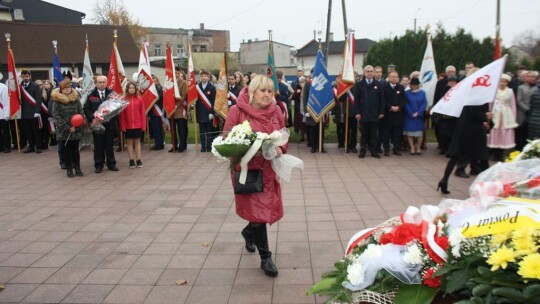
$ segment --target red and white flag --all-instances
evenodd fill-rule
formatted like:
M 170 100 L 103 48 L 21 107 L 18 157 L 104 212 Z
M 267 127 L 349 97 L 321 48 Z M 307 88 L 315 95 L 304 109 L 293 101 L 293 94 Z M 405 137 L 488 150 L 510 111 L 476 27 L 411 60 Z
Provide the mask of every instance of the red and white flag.
M 188 89 L 188 93 L 187 91 L 188 98 L 187 100 L 188 106 L 192 105 L 197 99 L 198 98 L 197 85 L 195 77 L 193 61 L 192 57 L 191 44 L 189 44 L 189 51 L 188 68 L 189 78 Z
M 148 42 L 145 42 L 141 48 L 139 62 L 137 78 L 137 82 L 144 104 L 146 113 L 148 113 L 154 104 L 158 99 L 158 93 L 154 82 L 151 76 L 151 68 L 150 66 L 147 48 Z
M 337 90 L 336 94 L 339 99 L 343 94 L 347 92 L 353 87 L 355 83 L 354 70 L 355 42 L 354 32 L 349 32 L 347 36 L 343 53 L 343 63 L 342 70 L 339 75 L 337 79 Z
M 490 102 L 494 100 L 502 73 L 505 66 L 507 55 L 491 63 L 464 79 L 446 93 L 437 103 L 432 109 L 431 113 L 438 113 L 450 116 L 459 117 L 464 106 L 469 105 L 481 105 Z
M 111 57 L 107 80 L 107 84 L 106 84 L 108 88 L 114 91 L 119 95 L 123 94 L 123 89 L 127 80 L 126 75 L 120 55 L 117 48 L 116 43 L 113 43 L 113 47 Z
M 10 110 L 10 117 L 15 120 L 19 114 L 20 108 L 20 100 L 21 94 L 15 64 L 14 56 L 12 50 L 8 47 L 8 54 L 7 58 L 8 64 L 8 79 L 6 83 L 8 90 L 9 97 L 10 103 L 9 102 Z
M 175 111 L 176 105 L 176 100 L 181 98 L 179 91 L 176 77 L 175 73 L 175 69 L 171 50 L 170 45 L 167 45 L 166 52 L 165 79 L 163 87 L 163 106 L 166 115 L 169 119 Z

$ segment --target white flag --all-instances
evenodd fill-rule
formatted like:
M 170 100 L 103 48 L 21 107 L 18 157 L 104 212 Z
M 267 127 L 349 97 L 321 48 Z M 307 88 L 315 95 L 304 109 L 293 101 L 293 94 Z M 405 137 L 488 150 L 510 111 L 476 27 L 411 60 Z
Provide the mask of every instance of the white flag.
M 507 55 L 493 62 L 472 74 L 460 82 L 446 93 L 437 103 L 432 109 L 430 113 L 438 113 L 455 117 L 459 117 L 464 106 L 469 105 L 481 105 L 493 101 L 495 96 L 506 61 Z
M 93 73 L 89 57 L 88 46 L 85 51 L 83 67 L 83 80 L 81 94 L 81 104 L 84 104 L 86 102 L 88 95 L 92 92 L 95 87 L 95 85 L 93 77 Z
M 430 108 L 433 104 L 434 95 L 437 82 L 437 75 L 435 65 L 433 52 L 431 39 L 431 35 L 428 33 L 428 39 L 426 48 L 421 67 L 420 74 L 420 81 L 422 85 L 422 90 L 425 92 L 428 105 Z

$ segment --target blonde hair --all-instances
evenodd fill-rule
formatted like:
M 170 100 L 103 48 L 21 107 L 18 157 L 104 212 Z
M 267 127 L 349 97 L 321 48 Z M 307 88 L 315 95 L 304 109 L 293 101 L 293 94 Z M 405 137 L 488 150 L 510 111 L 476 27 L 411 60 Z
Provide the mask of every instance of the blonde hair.
M 256 90 L 261 89 L 268 89 L 272 91 L 273 93 L 274 89 L 274 83 L 271 79 L 264 75 L 258 75 L 251 79 L 251 81 L 248 90 L 249 99 L 249 103 L 252 104 L 253 102 L 253 97 Z
M 473 67 L 467 72 L 466 76 L 470 76 L 471 75 L 480 69 L 477 67 Z

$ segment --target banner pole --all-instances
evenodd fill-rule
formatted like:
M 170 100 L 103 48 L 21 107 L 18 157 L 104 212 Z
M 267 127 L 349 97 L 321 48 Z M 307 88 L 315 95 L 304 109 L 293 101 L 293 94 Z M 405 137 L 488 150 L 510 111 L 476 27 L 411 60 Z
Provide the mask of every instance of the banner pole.
M 147 125 L 147 128 L 146 128 L 148 131 L 146 135 L 147 139 L 146 142 L 147 140 L 147 145 L 150 149 L 150 134 L 151 134 L 149 121 L 148 117 L 146 121 Z
M 16 135 L 17 145 L 18 153 L 21 154 L 20 139 L 18 124 L 17 120 L 19 120 L 15 118 L 15 125 L 16 133 L 15 131 Z
M 195 104 L 193 112 L 194 114 L 193 120 L 194 124 L 194 133 L 195 147 L 197 154 L 199 150 L 198 147 L 198 137 L 197 124 L 197 120 L 196 103 L 198 101 L 195 101 Z
M 175 137 L 175 131 L 174 117 L 171 117 L 171 136 L 172 148 L 173 152 L 176 152 Z
M 349 115 L 349 98 L 347 95 L 346 102 L 346 107 L 345 124 L 345 150 L 347 153 L 348 149 L 348 139 L 349 133 L 348 135 L 349 123 L 348 119 Z
M 319 153 L 322 153 L 322 147 L 323 143 L 322 138 L 324 117 L 324 113 L 319 122 Z

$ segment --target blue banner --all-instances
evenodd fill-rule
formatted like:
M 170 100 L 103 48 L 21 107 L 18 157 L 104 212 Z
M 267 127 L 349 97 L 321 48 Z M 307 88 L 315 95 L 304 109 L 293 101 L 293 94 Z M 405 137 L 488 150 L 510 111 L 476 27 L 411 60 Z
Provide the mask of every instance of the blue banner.
M 320 49 L 317 54 L 308 100 L 307 107 L 311 117 L 317 122 L 319 122 L 324 114 L 334 107 L 334 96 L 332 90 L 332 83 L 327 71 L 325 59 Z
M 58 87 L 61 81 L 63 81 L 63 77 L 61 69 L 60 64 L 58 57 L 56 53 L 54 53 L 53 56 L 53 74 L 56 88 L 57 87 Z

